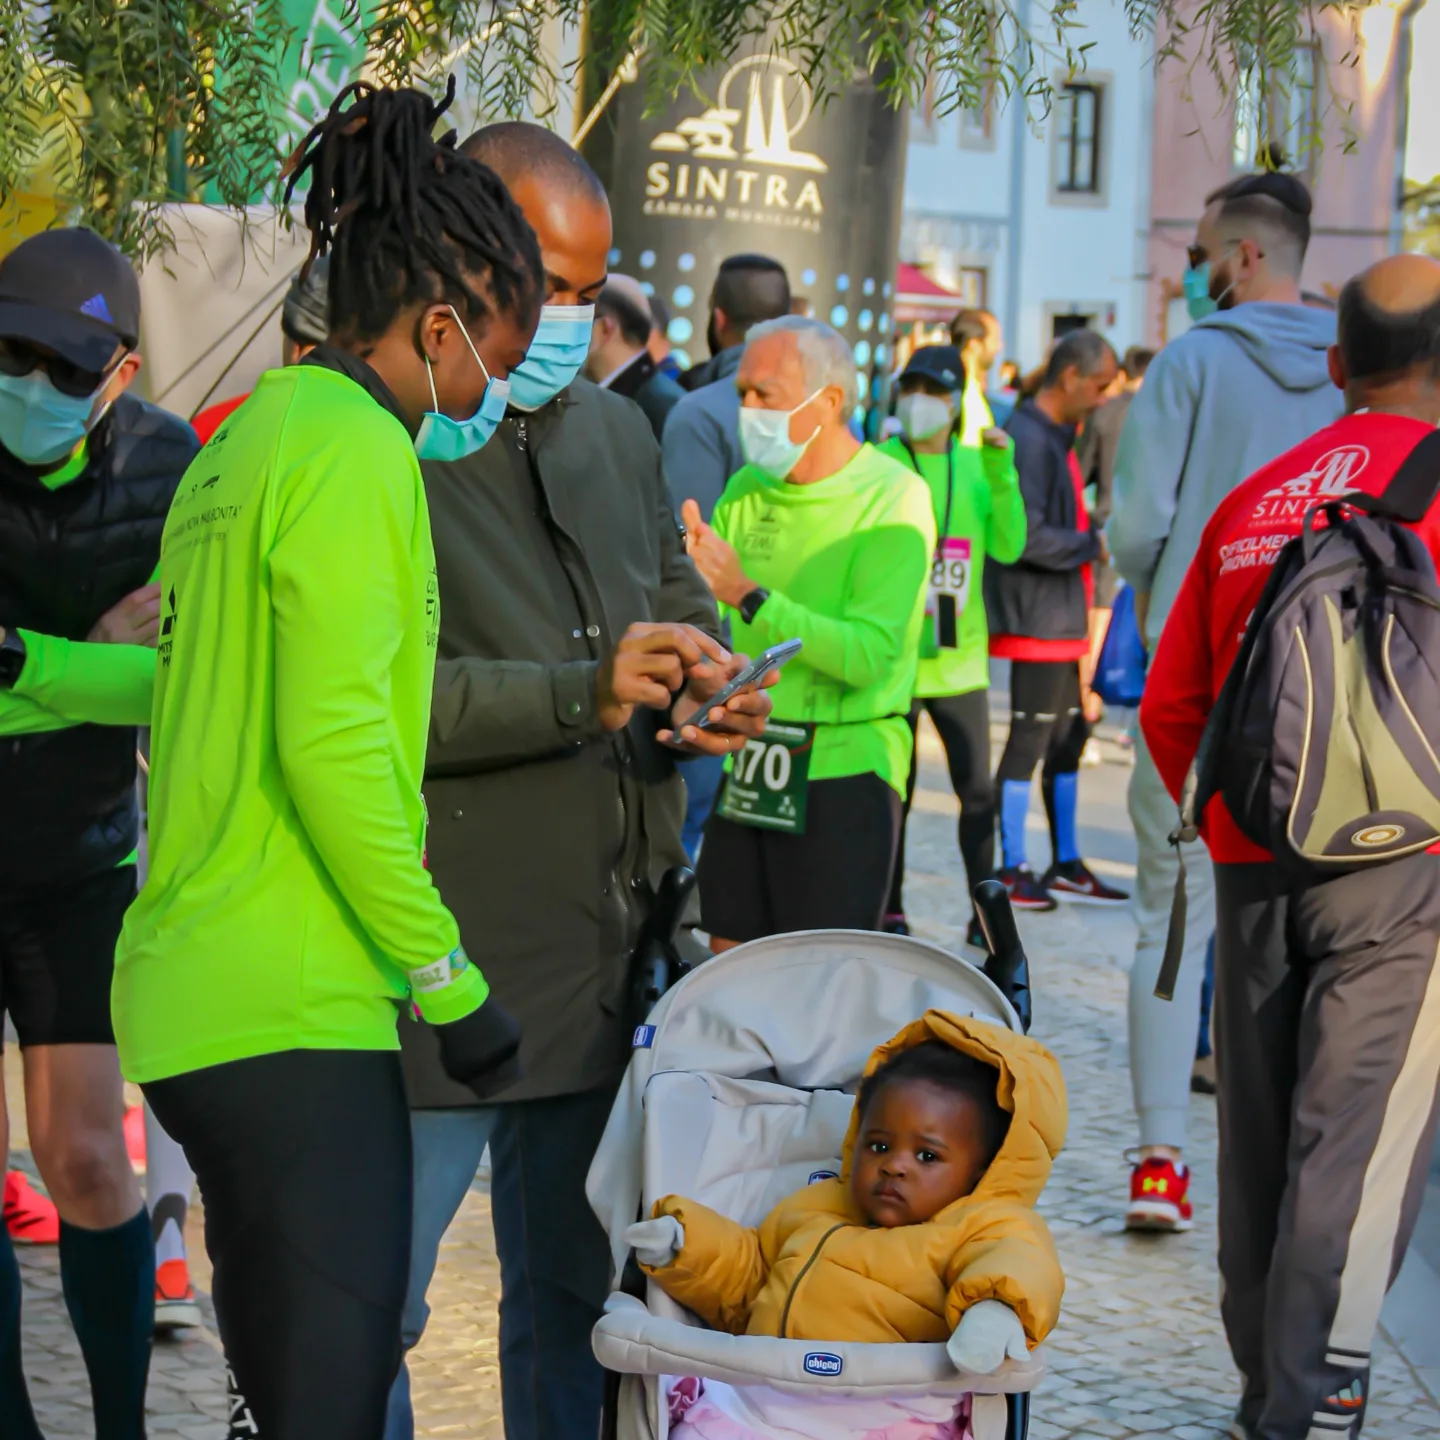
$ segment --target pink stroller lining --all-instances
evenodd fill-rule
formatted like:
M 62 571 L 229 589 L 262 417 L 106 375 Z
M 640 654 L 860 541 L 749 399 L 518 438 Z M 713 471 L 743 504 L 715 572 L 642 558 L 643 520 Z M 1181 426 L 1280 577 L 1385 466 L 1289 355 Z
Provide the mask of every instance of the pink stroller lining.
M 912 1398 L 898 1399 L 823 1396 L 800 1397 L 761 1386 L 734 1387 L 712 1380 L 684 1377 L 665 1380 L 672 1440 L 974 1440 L 970 1422 L 971 1399 Z

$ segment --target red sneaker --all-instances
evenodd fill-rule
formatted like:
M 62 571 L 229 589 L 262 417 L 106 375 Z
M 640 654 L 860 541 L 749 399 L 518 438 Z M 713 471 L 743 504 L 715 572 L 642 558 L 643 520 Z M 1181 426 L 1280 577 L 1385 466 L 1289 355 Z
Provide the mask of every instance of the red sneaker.
M 194 1289 L 189 1279 L 187 1262 L 183 1258 L 170 1260 L 157 1265 L 154 1324 L 157 1332 L 202 1325 L 202 1317 Z
M 1131 1199 L 1126 1215 L 1126 1228 L 1133 1231 L 1182 1232 L 1191 1229 L 1194 1212 L 1188 1198 L 1190 1174 L 1187 1166 L 1178 1166 L 1169 1159 L 1152 1157 L 1133 1166 L 1131 1181 Z
M 147 1162 L 145 1121 L 143 1104 L 127 1108 L 125 1112 L 123 1124 L 125 1142 L 132 1169 L 138 1174 L 145 1174 Z
M 1052 864 L 1040 882 L 1047 892 L 1060 899 L 1083 904 L 1119 906 L 1127 904 L 1130 898 L 1127 893 L 1108 885 L 1093 874 L 1083 861 L 1076 860 L 1062 864 Z
M 32 1187 L 27 1176 L 17 1170 L 5 1174 L 3 1194 L 3 1220 L 12 1241 L 21 1244 L 58 1244 L 60 1223 L 57 1210 L 50 1199 Z
M 1026 865 L 999 869 L 995 876 L 1007 888 L 1013 909 L 1051 911 L 1057 909 L 1057 902 Z

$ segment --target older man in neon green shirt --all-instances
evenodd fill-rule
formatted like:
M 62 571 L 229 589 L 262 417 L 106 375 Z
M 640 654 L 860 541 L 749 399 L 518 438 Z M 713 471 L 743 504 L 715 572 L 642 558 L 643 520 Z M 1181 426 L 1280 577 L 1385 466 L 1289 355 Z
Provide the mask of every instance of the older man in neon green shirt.
M 717 597 L 732 615 L 736 647 L 752 654 L 797 637 L 805 648 L 787 666 L 773 694 L 774 716 L 765 735 L 733 761 L 702 850 L 699 868 L 703 918 L 715 948 L 773 933 L 814 928 L 876 928 L 888 889 L 913 742 L 908 723 L 935 529 L 929 490 L 913 470 L 850 435 L 847 424 L 856 404 L 854 362 L 843 339 L 826 324 L 798 317 L 786 317 L 752 328 L 735 380 L 741 395 L 740 438 L 748 464 L 732 477 L 708 525 L 692 500 L 683 506 L 693 557 Z

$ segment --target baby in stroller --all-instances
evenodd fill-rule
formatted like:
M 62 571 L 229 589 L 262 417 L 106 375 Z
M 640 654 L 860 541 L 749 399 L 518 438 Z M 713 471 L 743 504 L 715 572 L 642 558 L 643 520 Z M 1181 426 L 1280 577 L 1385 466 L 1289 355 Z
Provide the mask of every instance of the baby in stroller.
M 1065 1282 L 1051 1236 L 1034 1208 L 1065 1135 L 1066 1103 L 1059 1063 L 1040 1043 L 989 1023 L 933 1010 L 873 1053 L 853 1109 L 840 1177 L 815 1182 L 782 1201 L 756 1229 L 745 1228 L 692 1201 L 671 1195 L 657 1201 L 652 1218 L 633 1226 L 626 1236 L 642 1266 L 666 1292 L 718 1329 L 732 1333 L 817 1341 L 944 1342 L 958 1370 L 983 1375 L 1039 1345 L 1057 1321 Z M 672 1396 L 672 1436 L 745 1435 L 745 1427 L 705 1425 L 704 1387 Z M 963 1416 L 952 1415 L 929 1429 L 905 1428 L 907 1437 L 963 1435 Z

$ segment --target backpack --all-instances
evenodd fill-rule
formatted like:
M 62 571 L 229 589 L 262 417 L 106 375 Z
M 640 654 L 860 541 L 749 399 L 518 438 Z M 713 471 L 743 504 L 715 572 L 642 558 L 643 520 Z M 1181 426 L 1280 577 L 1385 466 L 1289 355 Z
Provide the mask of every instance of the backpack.
M 1440 490 L 1440 430 L 1418 443 L 1380 496 L 1353 493 L 1321 501 L 1306 513 L 1301 533 L 1281 548 L 1203 733 L 1173 842 L 1182 858 L 1157 996 L 1170 999 L 1185 934 L 1183 844 L 1198 837 L 1197 818 L 1218 793 L 1241 831 L 1291 873 L 1318 878 L 1381 864 L 1427 849 L 1440 840 L 1440 586 L 1430 554 L 1417 535 L 1402 523 L 1421 520 Z

